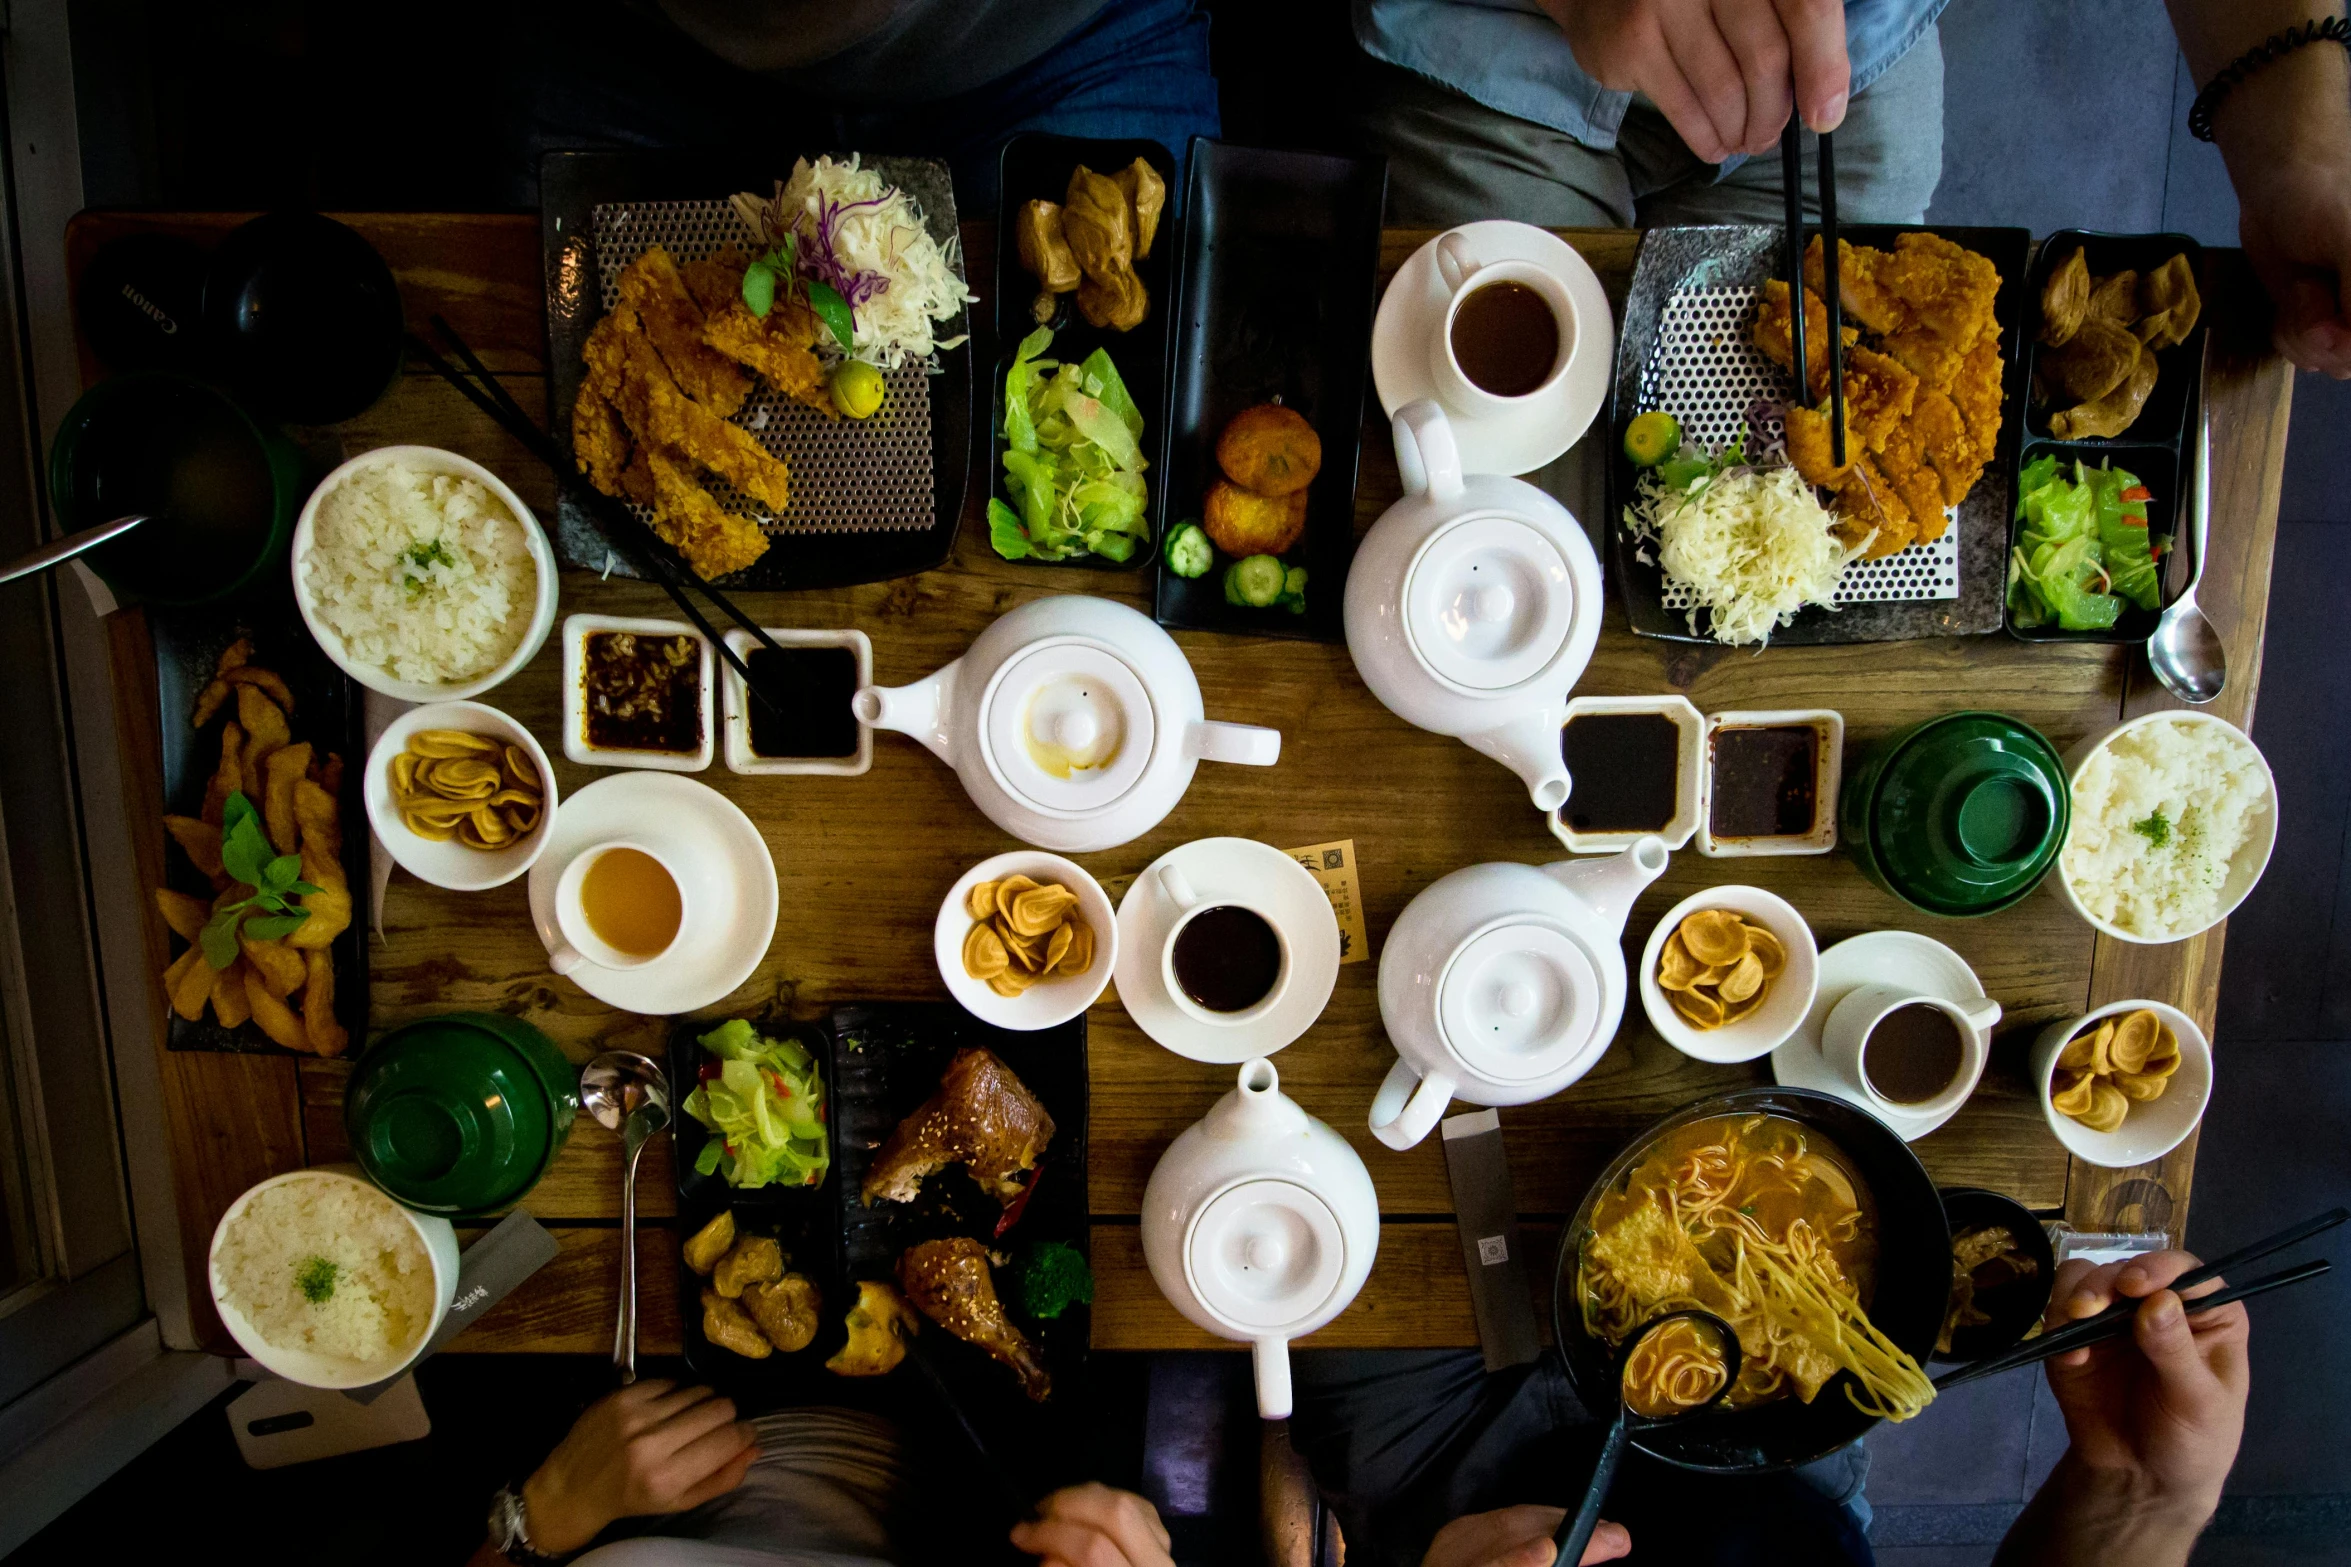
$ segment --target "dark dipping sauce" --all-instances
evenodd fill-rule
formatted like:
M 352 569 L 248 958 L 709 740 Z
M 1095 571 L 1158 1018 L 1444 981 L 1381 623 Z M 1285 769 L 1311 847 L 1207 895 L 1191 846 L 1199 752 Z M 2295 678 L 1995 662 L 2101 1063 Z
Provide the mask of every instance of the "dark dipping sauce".
M 794 647 L 779 651 L 756 647 L 745 661 L 759 696 L 746 692 L 751 748 L 756 755 L 773 758 L 836 758 L 856 755 L 859 747 L 859 727 L 850 703 L 858 683 L 855 652 L 844 647 Z
M 624 632 L 595 632 L 587 636 L 583 675 L 587 744 L 600 749 L 695 753 L 702 745 L 700 650 L 698 639 L 688 635 L 664 635 Z
M 1814 830 L 1818 801 L 1819 732 L 1808 724 L 1769 727 L 1716 729 L 1712 738 L 1712 789 L 1708 828 L 1715 839 L 1806 836 Z
M 83 434 L 73 462 L 75 526 L 92 526 L 136 511 L 153 514 L 151 520 L 93 552 L 93 564 L 119 586 L 187 602 L 224 590 L 251 568 L 276 519 L 273 477 L 267 453 L 244 419 L 218 395 L 185 383 L 158 380 L 128 385 Z
M 1179 985 L 1196 1004 L 1212 1012 L 1231 1013 L 1247 1010 L 1265 997 L 1281 975 L 1280 941 L 1268 921 L 1254 911 L 1237 905 L 1219 905 L 1192 917 L 1175 939 L 1171 963 Z
M 1870 1085 L 1885 1098 L 1898 1104 L 1918 1104 L 1931 1100 L 1948 1088 L 1960 1071 L 1965 1056 L 1959 1026 L 1946 1014 L 1930 1005 L 1914 1002 L 1896 1008 L 1879 1020 L 1864 1042 L 1862 1064 Z
M 1562 731 L 1562 755 L 1571 779 L 1571 794 L 1559 809 L 1563 823 L 1573 831 L 1596 834 L 1657 831 L 1670 824 L 1678 809 L 1680 726 L 1660 713 L 1591 713 L 1569 718 Z
M 1518 397 L 1533 392 L 1549 378 L 1557 362 L 1561 331 L 1548 301 L 1533 288 L 1517 282 L 1501 281 L 1474 288 L 1455 311 L 1450 337 L 1452 350 L 1463 374 L 1480 389 L 1499 397 Z

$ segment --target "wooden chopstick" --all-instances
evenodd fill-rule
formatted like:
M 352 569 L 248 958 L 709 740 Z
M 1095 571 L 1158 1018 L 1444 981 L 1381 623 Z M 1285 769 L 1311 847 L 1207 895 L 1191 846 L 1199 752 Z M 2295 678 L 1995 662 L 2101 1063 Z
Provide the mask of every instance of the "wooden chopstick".
M 1805 289 L 1801 267 L 1804 244 L 1804 222 L 1802 206 L 1803 166 L 1801 156 L 1801 118 L 1791 113 L 1781 139 L 1781 150 L 1785 212 L 1784 262 L 1789 292 L 1791 349 L 1796 388 L 1792 402 L 1799 407 L 1810 405 L 1806 332 Z
M 1820 232 L 1824 255 L 1824 299 L 1829 381 L 1832 401 L 1832 464 L 1840 470 L 1846 465 L 1845 395 L 1842 384 L 1842 358 L 1839 247 L 1832 131 L 1818 134 L 1818 171 L 1821 218 Z M 1800 298 L 1794 302 L 1800 310 Z

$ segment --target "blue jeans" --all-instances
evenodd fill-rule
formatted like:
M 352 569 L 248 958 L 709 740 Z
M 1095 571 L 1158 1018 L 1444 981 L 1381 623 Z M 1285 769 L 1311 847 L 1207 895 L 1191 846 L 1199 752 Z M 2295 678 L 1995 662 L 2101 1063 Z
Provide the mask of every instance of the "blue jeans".
M 559 148 L 679 148 L 774 149 L 778 179 L 802 153 L 851 150 L 942 157 L 952 168 L 960 216 L 993 218 L 999 195 L 999 155 L 1007 138 L 1028 130 L 1094 138 L 1147 138 L 1161 142 L 1178 160 L 1173 201 L 1179 201 L 1189 139 L 1220 134 L 1217 85 L 1209 70 L 1208 21 L 1191 0 L 1111 0 L 1092 20 L 1028 65 L 977 89 L 939 102 L 884 110 L 828 105 L 716 59 L 666 23 L 631 8 L 581 5 L 511 44 L 505 87 L 511 120 L 504 140 L 508 189 L 517 205 L 536 206 L 540 155 Z

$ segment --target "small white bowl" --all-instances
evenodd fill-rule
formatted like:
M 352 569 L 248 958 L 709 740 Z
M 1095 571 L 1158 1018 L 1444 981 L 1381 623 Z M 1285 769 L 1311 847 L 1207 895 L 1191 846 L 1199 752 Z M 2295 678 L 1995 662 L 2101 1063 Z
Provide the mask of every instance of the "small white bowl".
M 1019 850 L 992 857 L 967 871 L 948 892 L 935 923 L 934 948 L 938 968 L 954 1000 L 983 1021 L 1014 1030 L 1035 1030 L 1054 1026 L 1082 1014 L 1105 991 L 1118 957 L 1118 927 L 1114 906 L 1096 879 L 1069 859 L 1041 851 Z M 1058 882 L 1079 894 L 1078 916 L 1092 929 L 1096 945 L 1092 965 L 1084 974 L 1052 978 L 1015 997 L 1002 996 L 964 971 L 961 950 L 974 921 L 965 904 L 971 889 L 980 882 L 1016 875 L 1026 875 L 1039 882 Z
M 1699 853 L 1710 858 L 1825 854 L 1836 847 L 1844 720 L 1838 710 L 1728 710 L 1707 715 L 1704 744 L 1703 793 L 1697 831 Z M 1815 769 L 1815 813 L 1812 831 L 1801 835 L 1769 836 L 1716 840 L 1711 831 L 1711 809 L 1714 791 L 1714 736 L 1724 728 L 1756 728 L 1811 726 L 1819 736 Z
M 1673 1047 L 1696 1060 L 1723 1064 L 1745 1062 L 1768 1054 L 1791 1036 L 1809 1013 L 1816 996 L 1819 953 L 1816 940 L 1805 919 L 1785 900 L 1761 888 L 1734 884 L 1708 888 L 1676 904 L 1658 921 L 1643 949 L 1638 982 L 1644 1010 L 1653 1028 Z M 1663 946 L 1685 917 L 1705 909 L 1729 909 L 1772 931 L 1786 951 L 1787 965 L 1772 982 L 1764 1005 L 1742 1019 L 1713 1031 L 1697 1031 L 1677 1015 L 1655 977 Z
M 450 890 L 471 891 L 502 886 L 527 872 L 548 843 L 558 803 L 558 791 L 549 759 L 535 737 L 512 716 L 482 703 L 459 700 L 409 709 L 386 728 L 369 754 L 362 791 L 372 829 L 396 863 L 424 882 Z M 394 801 L 390 778 L 392 759 L 403 753 L 412 734 L 425 729 L 457 729 L 488 736 L 523 747 L 538 770 L 545 801 L 537 827 L 516 842 L 498 850 L 474 849 L 454 840 L 438 841 L 417 835 L 402 822 Z
M 2210 1043 L 2195 1022 L 2174 1007 L 2157 1001 L 2125 1000 L 2049 1026 L 2037 1036 L 2030 1056 L 2038 1098 L 2048 1127 L 2070 1153 L 2100 1168 L 2121 1169 L 2155 1161 L 2179 1145 L 2199 1123 L 2211 1095 L 2213 1062 Z M 2096 1131 L 2053 1109 L 2051 1087 L 2056 1060 L 2064 1045 L 2086 1028 L 2104 1019 L 2143 1009 L 2155 1011 L 2180 1043 L 2181 1063 L 2164 1095 L 2154 1101 L 2133 1103 L 2121 1127 L 2110 1134 Z
M 559 598 L 557 563 L 543 530 L 532 511 L 515 492 L 486 467 L 460 455 L 433 447 L 405 445 L 380 448 L 350 459 L 329 473 L 310 494 L 300 513 L 291 539 L 290 570 L 295 600 L 310 634 L 334 664 L 364 687 L 407 702 L 426 703 L 475 697 L 501 684 L 538 653 L 552 631 Z M 317 514 L 325 497 L 351 476 L 365 469 L 394 463 L 474 480 L 501 502 L 520 524 L 537 574 L 529 629 L 512 653 L 490 673 L 465 682 L 430 683 L 401 680 L 350 658 L 340 637 L 317 616 L 304 581 L 303 565 L 315 539 Z
M 281 1378 L 306 1386 L 328 1389 L 367 1387 L 397 1375 L 415 1362 L 438 1331 L 454 1299 L 461 1267 L 456 1233 L 449 1220 L 407 1209 L 362 1176 L 356 1165 L 332 1165 L 287 1172 L 254 1185 L 231 1203 L 216 1227 L 208 1258 L 208 1282 L 214 1305 L 224 1326 L 252 1359 Z M 427 1323 L 398 1354 L 381 1362 L 364 1364 L 299 1349 L 280 1348 L 267 1342 L 243 1313 L 227 1299 L 218 1270 L 222 1240 L 260 1191 L 292 1182 L 342 1182 L 359 1187 L 399 1212 L 414 1228 L 430 1257 L 434 1278 L 434 1308 Z
M 564 751 L 569 760 L 585 765 L 697 773 L 709 767 L 715 755 L 716 717 L 716 659 L 710 642 L 686 622 L 646 618 L 616 617 L 582 613 L 567 617 L 563 627 Z M 587 737 L 585 670 L 588 637 L 609 631 L 661 636 L 683 635 L 694 639 L 699 650 L 699 748 L 691 753 L 592 746 Z
M 1578 697 L 1567 703 L 1561 731 L 1578 717 L 1599 714 L 1659 714 L 1674 723 L 1678 731 L 1677 758 L 1677 807 L 1671 819 L 1655 832 L 1670 851 L 1683 848 L 1700 825 L 1703 790 L 1702 775 L 1704 718 L 1686 698 L 1670 695 L 1614 697 Z M 1648 835 L 1647 831 L 1581 832 L 1567 825 L 1566 814 L 1574 796 L 1547 815 L 1551 834 L 1576 853 L 1615 853 Z
M 2130 931 L 2092 914 L 2074 890 L 2062 848 L 2057 862 L 2055 878 L 2063 901 L 2087 924 L 2120 941 L 2136 944 L 2164 944 L 2186 939 L 2224 921 L 2242 903 L 2264 872 L 2275 845 L 2279 803 L 2274 777 L 2262 752 L 2241 729 L 2216 716 L 2190 710 L 2163 710 L 2121 723 L 2074 746 L 2064 756 L 2069 795 L 2093 756 L 2125 733 L 2159 722 L 2217 726 L 2237 737 L 2260 762 L 2267 803 L 2264 825 L 2237 851 L 2223 885 L 2220 911 L 2212 920 L 2192 928 L 2153 934 Z
M 752 701 L 743 678 L 730 663 L 720 673 L 725 695 L 725 757 L 728 770 L 745 775 L 807 775 L 858 776 L 870 770 L 873 752 L 872 727 L 858 719 L 858 746 L 853 756 L 829 758 L 779 758 L 762 756 L 752 749 L 750 711 Z M 872 684 L 871 641 L 863 631 L 852 629 L 805 630 L 762 628 L 781 647 L 838 647 L 848 649 L 856 662 L 851 694 Z M 727 633 L 725 645 L 747 664 L 761 644 L 749 631 L 738 628 Z

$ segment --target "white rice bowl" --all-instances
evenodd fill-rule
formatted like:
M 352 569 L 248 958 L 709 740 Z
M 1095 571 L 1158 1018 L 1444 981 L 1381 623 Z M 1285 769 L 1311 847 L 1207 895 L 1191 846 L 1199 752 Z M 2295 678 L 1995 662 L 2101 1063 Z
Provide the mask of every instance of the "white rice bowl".
M 2062 888 L 2077 910 L 2096 927 L 2127 940 L 2152 943 L 2186 938 L 2223 920 L 2251 889 L 2266 865 L 2276 832 L 2275 786 L 2261 753 L 2238 728 L 2205 714 L 2166 713 L 2125 724 L 2076 754 L 2071 772 L 2072 821 L 2059 863 Z
M 396 460 L 351 467 L 317 500 L 310 544 L 297 564 L 298 585 L 313 617 L 341 641 L 345 658 L 396 681 L 420 685 L 459 685 L 492 674 L 514 654 L 531 628 L 539 583 L 525 525 L 502 499 L 474 478 Z
M 358 1179 L 322 1171 L 308 1171 L 258 1187 L 225 1217 L 214 1239 L 210 1260 L 214 1294 L 233 1330 L 257 1358 L 278 1354 L 351 1372 L 388 1371 L 412 1357 L 437 1320 L 439 1301 L 434 1259 L 415 1221 L 388 1196 Z

